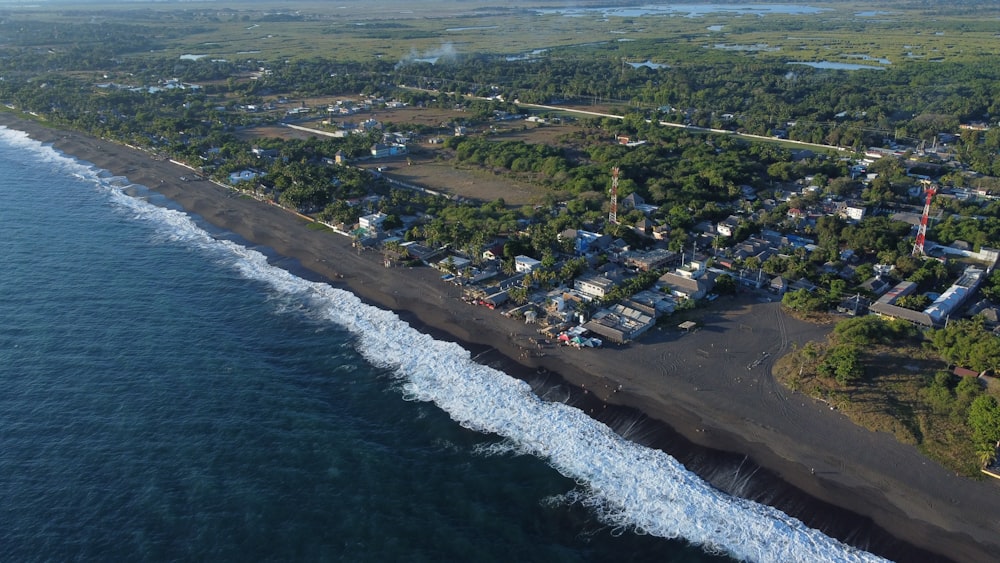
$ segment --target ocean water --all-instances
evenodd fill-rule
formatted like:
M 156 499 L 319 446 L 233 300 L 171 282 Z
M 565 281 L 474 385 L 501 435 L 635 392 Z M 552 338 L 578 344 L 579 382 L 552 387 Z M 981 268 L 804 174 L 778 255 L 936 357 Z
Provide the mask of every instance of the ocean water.
M 392 313 L 364 305 L 352 294 L 298 277 L 268 262 L 268 253 L 204 225 L 158 195 L 0 127 L 0 450 L 0 560 L 534 561 L 873 561 L 879 558 L 836 541 L 773 508 L 718 492 L 665 453 L 630 443 L 571 405 L 539 399 L 528 384 L 471 361 L 469 352 L 416 331 Z

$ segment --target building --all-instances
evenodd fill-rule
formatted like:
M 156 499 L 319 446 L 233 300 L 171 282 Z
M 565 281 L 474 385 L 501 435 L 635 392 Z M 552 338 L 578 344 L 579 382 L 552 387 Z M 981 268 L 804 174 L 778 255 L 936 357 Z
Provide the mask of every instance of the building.
M 904 281 L 896 285 L 869 307 L 870 312 L 886 317 L 905 320 L 921 326 L 930 327 L 934 325 L 934 320 L 926 313 L 894 305 L 900 298 L 911 294 L 916 290 L 917 284 L 909 281 Z
M 242 182 L 248 182 L 265 175 L 265 173 L 247 169 L 237 172 L 231 173 L 229 176 L 229 180 L 230 184 L 236 184 Z
M 363 216 L 359 218 L 359 228 L 363 229 L 371 233 L 375 233 L 381 230 L 382 225 L 387 217 L 387 215 L 381 212 L 379 212 L 372 214 Z
M 984 277 L 985 271 L 970 265 L 956 282 L 930 305 L 924 312 L 929 315 L 935 324 L 941 324 L 970 296 L 975 292 Z
M 573 240 L 575 250 L 578 255 L 607 250 L 613 240 L 610 236 L 583 230 L 568 229 L 558 234 L 559 240 Z
M 650 271 L 665 267 L 669 262 L 677 257 L 677 253 L 664 249 L 654 249 L 649 251 L 631 251 L 623 253 L 623 261 L 626 266 L 635 268 L 641 271 Z
M 697 300 L 703 297 L 710 291 L 713 286 L 710 280 L 706 278 L 696 279 L 688 277 L 673 272 L 665 274 L 659 278 L 657 284 L 665 290 L 669 290 L 671 294 L 678 297 Z
M 660 277 L 657 283 L 661 288 L 668 289 L 675 296 L 691 299 L 699 299 L 705 296 L 714 286 L 714 275 L 706 275 L 707 271 L 705 263 L 700 261 L 693 261 L 675 270 Z
M 851 203 L 844 203 L 842 208 L 838 209 L 838 213 L 847 220 L 857 222 L 861 221 L 865 217 L 866 211 L 866 207 L 859 203 L 849 202 Z
M 517 255 L 514 260 L 515 266 L 515 272 L 522 273 L 529 272 L 537 268 L 541 265 L 541 261 L 525 255 Z
M 586 296 L 593 298 L 602 298 L 606 296 L 614 286 L 614 282 L 605 276 L 594 274 L 587 274 L 577 277 L 574 283 L 574 288 Z
M 740 223 L 740 219 L 734 215 L 730 215 L 728 218 L 716 225 L 716 232 L 723 236 L 730 237 L 734 235 Z
M 647 312 L 622 304 L 617 304 L 607 309 L 603 309 L 594 315 L 594 318 L 583 325 L 584 328 L 609 340 L 619 344 L 632 341 L 655 325 L 655 317 Z
M 377 143 L 370 148 L 372 157 L 377 158 L 382 158 L 405 154 L 407 153 L 407 149 L 405 145 Z

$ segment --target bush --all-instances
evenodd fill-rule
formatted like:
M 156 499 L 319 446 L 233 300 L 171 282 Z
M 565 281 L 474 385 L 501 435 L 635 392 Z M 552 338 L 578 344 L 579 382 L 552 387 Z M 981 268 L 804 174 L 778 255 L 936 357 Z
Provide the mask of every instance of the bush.
M 864 369 L 861 363 L 859 349 L 854 345 L 842 344 L 831 348 L 818 368 L 819 373 L 828 377 L 832 377 L 842 385 L 847 385 L 861 379 L 864 374 Z

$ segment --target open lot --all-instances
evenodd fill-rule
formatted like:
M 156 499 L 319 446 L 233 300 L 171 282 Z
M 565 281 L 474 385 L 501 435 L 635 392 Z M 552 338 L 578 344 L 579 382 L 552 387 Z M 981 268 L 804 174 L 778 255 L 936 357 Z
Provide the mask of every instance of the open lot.
M 339 121 L 357 121 L 372 118 L 398 129 L 406 130 L 418 127 L 436 128 L 435 134 L 424 134 L 421 141 L 413 144 L 407 156 L 355 162 L 358 166 L 369 168 L 381 167 L 388 178 L 458 197 L 482 201 L 492 201 L 502 197 L 509 206 L 531 205 L 542 201 L 548 189 L 528 181 L 512 179 L 486 169 L 466 167 L 457 169 L 449 158 L 449 151 L 440 144 L 429 143 L 429 139 L 438 136 L 443 138 L 454 134 L 454 125 L 469 118 L 465 111 L 434 108 L 408 108 L 381 109 L 368 113 L 362 113 L 335 119 Z M 513 140 L 558 146 L 562 137 L 579 129 L 579 124 L 551 124 L 541 125 L 520 120 L 494 122 L 472 128 L 471 134 L 488 134 L 492 140 Z M 243 129 L 236 134 L 246 140 L 270 137 L 289 139 L 308 139 L 311 133 L 277 124 Z M 358 98 L 350 96 L 335 96 L 326 98 L 312 98 L 294 101 L 293 107 L 300 103 L 313 108 L 323 108 L 338 100 Z M 300 126 L 320 129 L 320 116 L 296 124 Z

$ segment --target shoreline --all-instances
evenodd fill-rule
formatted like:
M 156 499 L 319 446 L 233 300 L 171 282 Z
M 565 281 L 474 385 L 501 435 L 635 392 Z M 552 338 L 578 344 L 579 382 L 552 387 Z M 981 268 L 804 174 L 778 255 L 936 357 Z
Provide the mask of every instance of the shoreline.
M 906 546 L 867 536 L 869 529 L 842 532 L 881 554 L 906 560 L 989 561 L 1000 548 L 1000 488 L 991 482 L 962 479 L 887 435 L 872 434 L 814 400 L 780 387 L 770 375 L 771 362 L 795 345 L 823 337 L 830 330 L 787 318 L 776 303 L 758 303 L 756 297 L 722 298 L 703 310 L 702 329 L 690 335 L 667 329 L 650 331 L 638 343 L 595 350 L 547 347 L 540 358 L 528 347 L 534 328 L 460 301 L 461 289 L 441 282 L 436 272 L 428 268 L 383 268 L 378 254 L 353 251 L 349 239 L 332 233 L 306 229 L 304 220 L 281 208 L 241 197 L 208 181 L 180 181 L 190 170 L 169 162 L 153 160 L 146 153 L 70 131 L 59 130 L 0 111 L 0 125 L 26 132 L 34 139 L 149 188 L 208 223 L 294 262 L 292 270 L 354 293 L 370 304 L 392 310 L 414 326 L 439 338 L 460 342 L 476 356 L 495 357 L 508 373 L 530 380 L 537 369 L 583 393 L 591 415 L 598 419 L 604 408 L 650 418 L 652 440 L 636 440 L 658 448 L 666 428 L 699 448 L 749 457 L 777 480 L 822 503 L 870 521 Z M 747 369 L 764 351 L 770 354 L 757 368 Z M 834 523 L 815 524 L 791 514 L 822 530 Z

